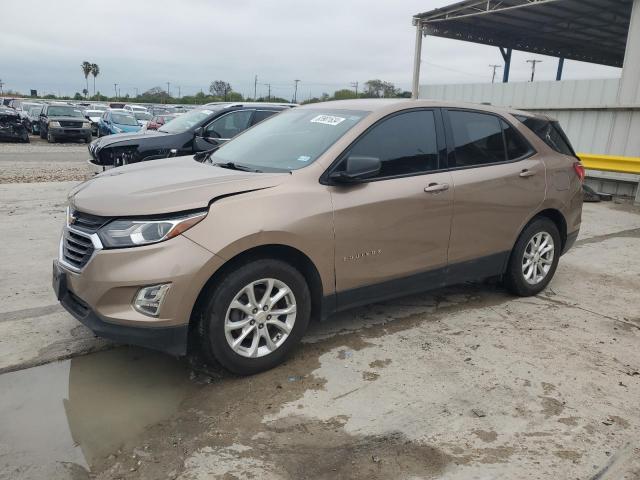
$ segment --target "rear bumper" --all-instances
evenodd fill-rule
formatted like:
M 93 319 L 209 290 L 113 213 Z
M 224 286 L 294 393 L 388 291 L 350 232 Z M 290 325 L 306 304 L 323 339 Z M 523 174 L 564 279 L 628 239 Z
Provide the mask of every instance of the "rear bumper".
M 68 290 L 60 300 L 63 307 L 73 316 L 92 331 L 96 335 L 120 343 L 144 347 L 178 356 L 186 355 L 187 351 L 188 325 L 172 327 L 137 327 L 113 324 L 106 321 L 97 314 L 84 302 Z

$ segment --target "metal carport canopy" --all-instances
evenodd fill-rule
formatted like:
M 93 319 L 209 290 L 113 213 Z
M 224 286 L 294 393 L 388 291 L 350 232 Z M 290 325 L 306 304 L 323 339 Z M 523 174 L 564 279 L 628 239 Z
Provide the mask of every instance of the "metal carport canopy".
M 510 50 L 516 50 L 617 67 L 622 67 L 624 58 L 633 0 L 465 0 L 446 7 L 415 15 L 412 20 L 417 28 L 414 67 L 413 94 L 417 96 L 422 35 L 429 35 L 500 47 L 506 62 L 510 63 Z

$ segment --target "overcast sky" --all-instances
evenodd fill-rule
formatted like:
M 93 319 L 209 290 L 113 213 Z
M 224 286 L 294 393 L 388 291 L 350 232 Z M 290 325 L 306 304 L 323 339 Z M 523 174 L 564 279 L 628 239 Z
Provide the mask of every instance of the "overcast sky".
M 291 99 L 294 79 L 300 79 L 298 100 L 349 87 L 352 82 L 378 78 L 392 82 L 404 89 L 410 89 L 415 31 L 411 25 L 411 15 L 450 4 L 452 0 L 325 0 L 318 2 L 299 0 L 111 0 L 98 2 L 93 0 L 2 0 L 3 21 L 0 30 L 0 76 L 6 88 L 27 92 L 32 88 L 44 93 L 71 94 L 84 89 L 84 78 L 80 66 L 83 60 L 99 64 L 101 72 L 96 81 L 97 90 L 113 95 L 114 83 L 119 83 L 121 94 L 141 92 L 155 86 L 166 88 L 169 81 L 172 94 L 193 94 L 218 79 L 229 81 L 237 92 L 252 96 L 254 75 L 258 75 L 258 95 L 267 95 L 266 83 L 271 83 L 271 94 Z M 423 44 L 421 84 L 490 82 L 491 78 L 490 64 L 503 64 L 499 49 L 428 36 Z M 544 61 L 538 65 L 536 79 L 551 80 L 555 78 L 557 59 L 514 51 L 511 74 L 511 81 L 526 81 L 531 73 L 527 58 L 538 58 Z M 619 77 L 620 69 L 569 61 L 565 65 L 565 79 Z

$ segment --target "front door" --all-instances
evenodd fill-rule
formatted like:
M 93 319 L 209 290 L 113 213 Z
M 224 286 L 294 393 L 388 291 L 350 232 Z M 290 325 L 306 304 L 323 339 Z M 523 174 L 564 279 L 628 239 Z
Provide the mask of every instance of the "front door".
M 405 292 L 419 291 L 444 282 L 442 271 L 447 263 L 447 253 L 452 213 L 452 191 L 450 173 L 441 171 L 444 156 L 440 153 L 444 140 L 439 111 L 421 109 L 399 113 L 383 119 L 363 135 L 343 156 L 357 155 L 381 158 L 382 168 L 377 177 L 355 185 L 336 185 L 330 187 L 334 209 L 336 285 L 338 308 L 365 303 L 374 299 L 383 299 Z
M 220 145 L 248 128 L 253 114 L 254 110 L 237 110 L 222 115 L 216 118 L 210 123 L 204 127 L 202 136 L 195 136 L 194 149 L 197 152 L 210 150 Z
M 450 110 L 444 113 L 449 122 L 448 135 L 453 151 L 450 157 L 455 200 L 449 253 L 452 281 L 486 277 L 502 273 L 510 252 L 524 223 L 533 215 L 544 199 L 546 185 L 544 164 L 515 128 L 496 115 L 468 110 Z

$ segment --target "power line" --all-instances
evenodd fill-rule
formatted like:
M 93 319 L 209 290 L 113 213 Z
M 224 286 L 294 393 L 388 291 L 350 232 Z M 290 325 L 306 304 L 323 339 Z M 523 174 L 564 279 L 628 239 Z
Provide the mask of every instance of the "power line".
M 295 82 L 294 93 L 293 102 L 291 103 L 297 103 L 297 94 L 298 84 L 300 81 L 301 80 L 297 79 L 293 81 Z
M 500 65 L 493 64 L 488 66 L 493 69 L 492 76 L 492 83 L 495 83 L 496 73 L 496 72 L 498 68 L 502 68 L 501 65 Z
M 530 81 L 533 82 L 535 77 L 535 71 L 537 62 L 538 63 L 542 63 L 542 60 L 532 59 L 528 60 L 526 60 L 527 63 L 531 63 L 532 68 L 531 79 Z

